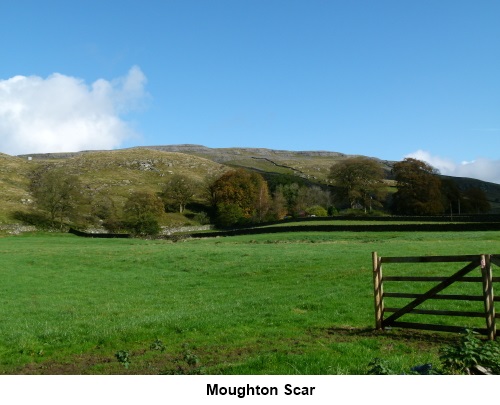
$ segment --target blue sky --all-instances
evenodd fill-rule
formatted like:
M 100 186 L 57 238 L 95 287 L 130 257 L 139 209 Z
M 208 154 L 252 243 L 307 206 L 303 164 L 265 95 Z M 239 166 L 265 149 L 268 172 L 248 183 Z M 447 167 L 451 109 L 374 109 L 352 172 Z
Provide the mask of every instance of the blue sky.
M 54 1 L 17 0 L 0 6 L 0 152 L 11 154 L 117 148 L 133 146 L 191 143 L 214 147 L 257 147 L 292 150 L 326 150 L 398 160 L 410 155 L 427 161 L 446 174 L 480 178 L 500 183 L 500 2 L 495 0 L 418 0 L 286 1 L 276 0 Z

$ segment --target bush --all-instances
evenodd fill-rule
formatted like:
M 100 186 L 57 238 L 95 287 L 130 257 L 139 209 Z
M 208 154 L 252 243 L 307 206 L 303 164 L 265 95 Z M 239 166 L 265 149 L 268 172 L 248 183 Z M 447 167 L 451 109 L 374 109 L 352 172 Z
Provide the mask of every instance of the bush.
M 318 217 L 324 217 L 328 216 L 328 212 L 327 211 L 324 207 L 320 206 L 314 206 L 307 209 L 307 214 L 310 215 Z
M 205 225 L 210 224 L 210 218 L 206 212 L 200 212 L 196 214 L 195 214 L 193 218 L 193 219 L 201 225 Z
M 445 346 L 440 351 L 439 359 L 441 363 L 440 367 L 433 369 L 431 364 L 416 366 L 409 370 L 407 374 L 446 374 L 459 375 L 482 374 L 500 374 L 500 344 L 496 341 L 484 341 L 478 338 L 474 331 L 467 329 L 465 334 L 461 337 L 457 344 Z M 385 375 L 396 374 L 390 363 L 386 360 L 375 358 L 368 366 L 367 374 L 378 375 Z
M 159 234 L 161 230 L 159 223 L 154 216 L 148 216 L 136 219 L 135 221 L 128 224 L 129 229 L 136 235 L 143 236 L 149 235 L 150 236 L 154 236 Z
M 462 336 L 458 344 L 444 347 L 440 352 L 440 357 L 443 367 L 443 372 L 447 374 L 473 374 L 475 369 L 479 366 L 490 369 L 491 373 L 496 374 L 500 374 L 500 345 L 494 341 L 481 341 L 472 330 L 467 330 L 465 335 Z
M 329 217 L 330 216 L 338 215 L 338 211 L 334 206 L 330 206 L 329 205 L 327 213 Z
M 343 211 L 342 210 L 341 215 L 348 217 L 364 217 L 370 215 L 362 209 L 347 209 Z
M 367 374 L 372 375 L 391 375 L 396 374 L 394 370 L 391 367 L 388 361 L 383 359 L 377 358 L 376 358 L 369 363 L 369 368 Z

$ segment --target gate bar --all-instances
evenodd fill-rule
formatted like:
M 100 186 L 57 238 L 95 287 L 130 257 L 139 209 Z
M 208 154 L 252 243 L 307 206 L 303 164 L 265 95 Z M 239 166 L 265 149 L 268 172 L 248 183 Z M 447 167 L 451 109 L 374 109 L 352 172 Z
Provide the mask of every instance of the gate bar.
M 488 339 L 494 340 L 496 335 L 495 314 L 492 276 L 491 259 L 491 255 L 481 255 L 481 269 L 483 281 L 484 306 L 485 310 Z

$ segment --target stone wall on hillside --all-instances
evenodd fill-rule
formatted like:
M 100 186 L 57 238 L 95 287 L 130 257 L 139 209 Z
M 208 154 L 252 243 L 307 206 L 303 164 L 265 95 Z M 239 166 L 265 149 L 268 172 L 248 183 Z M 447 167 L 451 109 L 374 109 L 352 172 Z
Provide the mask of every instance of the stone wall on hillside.
M 31 226 L 18 224 L 8 224 L 4 225 L 0 225 L 0 232 L 6 232 L 7 234 L 16 235 L 27 232 L 34 232 L 37 230 L 35 226 Z
M 191 226 L 169 227 L 163 226 L 160 233 L 162 235 L 166 235 L 168 236 L 173 234 L 180 233 L 198 232 L 211 230 L 215 229 L 213 225 L 204 225 L 200 226 Z M 109 233 L 103 228 L 88 228 L 83 232 L 90 234 L 98 234 Z

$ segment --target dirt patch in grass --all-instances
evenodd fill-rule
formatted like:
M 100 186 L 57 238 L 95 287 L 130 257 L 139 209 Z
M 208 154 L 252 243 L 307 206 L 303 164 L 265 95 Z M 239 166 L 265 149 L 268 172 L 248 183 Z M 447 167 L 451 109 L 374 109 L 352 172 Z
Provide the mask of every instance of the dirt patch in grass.
M 94 354 L 84 354 L 80 355 L 74 356 L 66 362 L 48 361 L 38 363 L 30 363 L 16 370 L 11 374 L 22 375 L 76 375 L 89 374 L 89 370 L 98 365 L 108 364 L 116 360 L 100 355 Z
M 375 339 L 380 341 L 382 351 L 391 351 L 394 346 L 402 344 L 416 351 L 436 351 L 439 347 L 456 343 L 459 338 L 457 334 L 437 333 L 400 329 L 380 331 L 369 328 L 336 327 L 312 328 L 296 338 L 271 339 L 261 338 L 244 346 L 239 347 L 219 345 L 202 347 L 185 345 L 163 351 L 141 348 L 130 351 L 130 363 L 127 368 L 117 360 L 113 353 L 91 352 L 71 356 L 66 361 L 51 360 L 30 363 L 13 371 L 12 374 L 23 375 L 83 375 L 87 374 L 124 375 L 130 374 L 139 375 L 178 374 L 186 375 L 199 374 L 223 374 L 226 368 L 246 361 L 254 356 L 265 353 L 281 352 L 287 354 L 299 355 L 308 353 L 314 346 L 335 343 L 357 342 L 361 339 Z
M 459 339 L 458 334 L 444 333 L 436 333 L 423 331 L 419 331 L 407 329 L 394 329 L 381 331 L 369 328 L 332 327 L 324 330 L 325 335 L 334 336 L 336 341 L 352 341 L 361 337 L 368 338 L 378 338 L 382 340 L 386 340 L 403 343 L 410 346 L 415 346 L 422 350 L 439 347 L 443 345 L 448 345 L 456 343 Z

